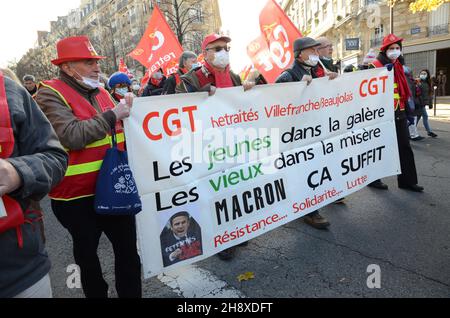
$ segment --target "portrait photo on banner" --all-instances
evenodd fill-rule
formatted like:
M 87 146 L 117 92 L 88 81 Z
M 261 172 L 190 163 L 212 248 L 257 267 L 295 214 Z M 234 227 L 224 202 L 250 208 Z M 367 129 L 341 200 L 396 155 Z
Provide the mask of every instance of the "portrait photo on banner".
M 161 232 L 160 237 L 162 258 L 164 267 L 166 267 L 197 257 L 203 255 L 202 230 L 200 224 L 200 211 L 194 205 L 190 208 L 188 207 L 181 210 L 174 209 L 160 217 Z

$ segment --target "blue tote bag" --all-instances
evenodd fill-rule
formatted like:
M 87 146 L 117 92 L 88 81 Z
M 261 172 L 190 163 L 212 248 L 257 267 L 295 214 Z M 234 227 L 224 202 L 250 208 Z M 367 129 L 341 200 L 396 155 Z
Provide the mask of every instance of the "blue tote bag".
M 98 215 L 135 215 L 142 211 L 142 205 L 135 180 L 128 164 L 127 152 L 119 150 L 117 146 L 117 139 L 115 129 L 112 132 L 112 148 L 107 150 L 99 175 L 97 179 L 95 201 L 95 209 Z

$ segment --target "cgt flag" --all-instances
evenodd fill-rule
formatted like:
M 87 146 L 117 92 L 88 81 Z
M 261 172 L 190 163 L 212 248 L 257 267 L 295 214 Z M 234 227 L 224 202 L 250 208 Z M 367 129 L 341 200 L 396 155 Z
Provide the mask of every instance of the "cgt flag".
M 294 41 L 302 36 L 301 32 L 298 30 L 281 8 L 274 0 L 269 0 L 260 15 L 260 21 L 261 35 L 247 47 L 248 54 L 255 66 L 268 81 L 273 83 L 278 76 L 294 62 L 294 57 L 292 51 Z
M 274 66 L 274 61 L 273 59 L 265 38 L 261 34 L 259 37 L 250 43 L 247 47 L 247 53 L 256 69 L 260 70 L 259 71 L 269 83 L 274 83 L 276 79 L 281 72 L 279 68 Z
M 136 60 L 149 69 L 150 75 L 162 68 L 166 75 L 174 73 L 173 67 L 183 52 L 182 47 L 168 24 L 159 8 L 155 5 L 154 10 L 146 31 L 137 47 L 128 55 L 132 58 Z
M 132 73 L 129 71 L 127 66 L 123 58 L 120 59 L 119 68 L 119 72 L 127 74 L 127 75 L 131 80 L 134 77 Z

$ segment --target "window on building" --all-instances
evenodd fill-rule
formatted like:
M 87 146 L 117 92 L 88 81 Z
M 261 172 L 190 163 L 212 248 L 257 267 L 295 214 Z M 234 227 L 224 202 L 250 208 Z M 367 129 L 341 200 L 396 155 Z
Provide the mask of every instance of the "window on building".
M 377 26 L 374 31 L 375 38 L 380 38 L 384 36 L 384 28 L 383 24 L 380 24 L 378 28 Z
M 450 8 L 450 4 L 448 3 L 444 3 L 446 4 L 442 4 L 439 8 L 434 11 L 430 12 L 429 25 L 429 34 L 432 35 L 446 34 L 449 33 L 449 22 Z
M 365 5 L 367 6 L 372 4 L 376 4 L 380 2 L 380 0 L 363 0 L 365 1 Z

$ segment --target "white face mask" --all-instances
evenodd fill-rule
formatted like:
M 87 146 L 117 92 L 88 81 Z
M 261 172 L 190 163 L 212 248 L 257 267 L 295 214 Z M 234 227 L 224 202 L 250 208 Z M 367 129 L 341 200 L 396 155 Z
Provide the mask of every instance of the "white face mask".
M 401 56 L 402 52 L 402 51 L 398 49 L 394 50 L 388 50 L 386 54 L 389 59 L 394 60 L 398 59 Z
M 421 74 L 420 77 L 420 79 L 425 80 L 428 78 L 427 74 Z
M 95 89 L 100 87 L 101 85 L 101 84 L 98 78 L 97 80 L 94 79 L 83 77 L 82 78 L 83 83 Z
M 305 61 L 305 65 L 306 64 L 310 66 L 313 67 L 317 65 L 320 59 L 319 56 L 315 55 L 310 55 L 308 60 Z
M 139 91 L 140 89 L 140 85 L 136 84 L 134 84 L 132 88 L 134 91 Z
M 215 67 L 224 69 L 225 68 L 229 65 L 229 52 L 222 50 L 222 51 L 215 53 L 215 58 L 212 64 L 215 66 Z
M 95 79 L 90 78 L 81 76 L 78 72 L 75 71 L 79 77 L 81 77 L 82 80 L 81 81 L 86 85 L 94 89 L 96 89 L 100 87 L 101 85 L 100 79 L 99 78 Z

